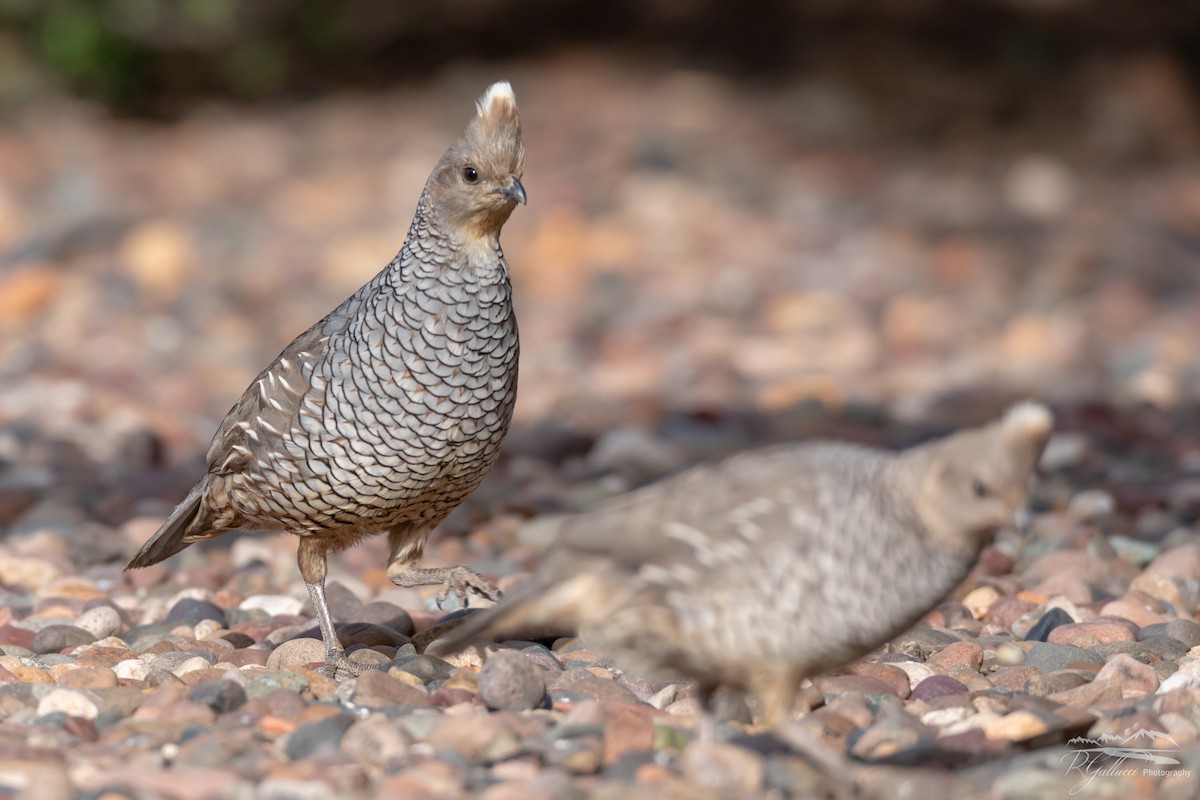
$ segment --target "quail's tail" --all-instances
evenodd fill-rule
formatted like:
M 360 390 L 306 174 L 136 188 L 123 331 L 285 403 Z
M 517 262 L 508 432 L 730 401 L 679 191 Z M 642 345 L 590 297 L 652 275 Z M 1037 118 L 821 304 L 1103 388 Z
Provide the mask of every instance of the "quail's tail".
M 126 570 L 150 566 L 162 561 L 189 546 L 191 541 L 184 541 L 184 535 L 199 512 L 204 485 L 201 481 L 176 508 L 156 533 L 151 537 L 127 566 Z

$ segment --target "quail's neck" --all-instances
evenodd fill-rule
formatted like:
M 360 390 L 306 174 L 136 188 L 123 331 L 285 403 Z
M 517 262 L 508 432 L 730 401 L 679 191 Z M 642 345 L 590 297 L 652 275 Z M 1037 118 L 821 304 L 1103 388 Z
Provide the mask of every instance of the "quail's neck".
M 482 295 L 472 291 L 473 302 L 509 302 L 509 281 L 506 263 L 496 235 L 487 237 L 465 236 L 438 215 L 423 194 L 403 247 L 386 272 L 385 282 L 395 286 L 397 291 L 407 294 L 413 292 L 436 295 L 443 302 L 448 301 L 451 295 L 458 296 L 457 290 L 443 298 L 442 294 L 456 287 L 468 286 L 489 287 Z

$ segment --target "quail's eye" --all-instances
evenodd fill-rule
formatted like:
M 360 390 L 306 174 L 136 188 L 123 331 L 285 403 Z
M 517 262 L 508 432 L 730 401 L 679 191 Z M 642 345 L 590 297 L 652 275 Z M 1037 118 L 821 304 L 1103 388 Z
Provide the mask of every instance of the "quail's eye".
M 972 479 L 972 490 L 976 498 L 987 498 L 991 493 L 987 485 L 977 479 Z
M 474 184 L 478 181 L 479 177 L 478 171 L 472 166 L 466 166 L 463 170 L 462 174 L 465 181 L 468 183 Z

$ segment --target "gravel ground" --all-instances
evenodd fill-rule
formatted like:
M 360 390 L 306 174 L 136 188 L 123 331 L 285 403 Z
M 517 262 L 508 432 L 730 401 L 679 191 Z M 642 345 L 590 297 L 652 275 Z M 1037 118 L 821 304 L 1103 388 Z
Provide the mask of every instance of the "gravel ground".
M 509 69 L 527 130 L 529 206 L 518 209 L 505 233 L 523 329 L 522 383 L 516 424 L 495 472 L 430 544 L 427 565 L 468 563 L 507 588 L 523 577 L 547 544 L 547 515 L 585 507 L 697 461 L 767 442 L 826 435 L 895 447 L 990 417 L 1018 396 L 1054 403 L 1061 427 L 1047 450 L 1030 533 L 1004 532 L 960 591 L 881 652 L 813 682 L 814 711 L 793 724 L 851 760 L 863 796 L 1046 797 L 1098 794 L 1192 798 L 1200 768 L 1200 316 L 1200 173 L 1154 120 L 1191 107 L 1173 72 L 1131 61 L 1122 81 L 1080 86 L 1082 93 L 1152 85 L 1148 104 L 1041 135 L 1036 116 L 1002 130 L 974 125 L 925 146 L 881 98 L 856 85 L 813 79 L 765 91 L 701 74 L 623 70 L 581 54 Z M 721 743 L 690 746 L 698 711 L 690 685 L 622 671 L 578 639 L 507 643 L 442 660 L 422 653 L 454 610 L 386 581 L 384 541 L 370 541 L 331 560 L 330 605 L 352 657 L 382 667 L 337 684 L 315 669 L 323 654 L 289 537 L 227 537 L 135 574 L 120 569 L 197 477 L 207 439 L 231 401 L 278 349 L 382 266 L 400 243 L 424 175 L 469 115 L 472 97 L 497 74 L 465 69 L 417 89 L 268 109 L 202 108 L 174 123 L 122 122 L 69 102 L 32 106 L 0 124 L 0 693 L 0 795 L 27 798 L 482 798 L 825 796 L 842 784 L 755 727 L 739 697 L 722 698 Z M 1174 762 L 1098 761 L 1087 747 L 1150 748 Z M 946 98 L 970 90 L 945 76 Z

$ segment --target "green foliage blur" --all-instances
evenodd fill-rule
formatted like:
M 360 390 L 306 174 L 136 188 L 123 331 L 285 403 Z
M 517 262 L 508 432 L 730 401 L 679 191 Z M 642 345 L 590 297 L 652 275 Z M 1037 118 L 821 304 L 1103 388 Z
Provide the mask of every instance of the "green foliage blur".
M 98 99 L 113 108 L 130 111 L 145 110 L 162 91 L 185 94 L 217 92 L 252 98 L 272 96 L 286 87 L 294 73 L 318 74 L 323 65 L 353 49 L 370 48 L 394 32 L 404 3 L 320 0 L 0 0 L 0 105 L 17 102 L 51 84 Z
M 873 59 L 881 52 L 903 53 L 905 47 L 940 53 L 947 63 L 984 62 L 1000 64 L 1032 80 L 1069 58 L 1110 58 L 1147 50 L 1163 51 L 1200 85 L 1200 0 L 920 0 L 893 2 L 870 0 L 403 0 L 0 0 L 0 111 L 50 89 L 94 98 L 118 112 L 168 115 L 187 108 L 194 99 L 218 95 L 252 100 L 311 95 L 347 85 L 385 85 L 398 79 L 423 77 L 450 63 L 538 57 L 574 46 L 601 48 L 622 59 L 640 53 L 661 63 L 698 66 L 742 77 L 772 77 L 804 70 L 829 54 Z

